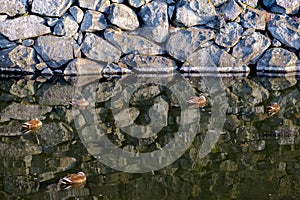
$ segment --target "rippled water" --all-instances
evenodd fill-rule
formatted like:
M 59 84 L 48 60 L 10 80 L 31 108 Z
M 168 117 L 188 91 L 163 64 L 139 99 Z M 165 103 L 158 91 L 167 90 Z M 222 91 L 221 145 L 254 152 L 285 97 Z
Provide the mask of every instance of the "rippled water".
M 0 83 L 0 150 L 1 167 L 0 188 L 1 199 L 66 199 L 72 197 L 82 199 L 298 199 L 300 195 L 300 150 L 299 146 L 300 114 L 300 78 L 294 75 L 272 77 L 206 76 L 185 76 L 177 74 L 136 75 L 109 77 L 86 76 L 80 77 L 2 77 Z M 87 176 L 86 187 L 63 190 L 57 187 L 58 180 L 65 175 L 84 171 Z M 29 131 L 22 128 L 22 123 L 36 117 L 44 123 L 37 131 Z M 202 108 L 187 103 L 187 99 L 204 94 L 207 100 L 206 105 Z M 271 115 L 266 113 L 267 106 L 276 101 L 280 106 L 280 111 Z

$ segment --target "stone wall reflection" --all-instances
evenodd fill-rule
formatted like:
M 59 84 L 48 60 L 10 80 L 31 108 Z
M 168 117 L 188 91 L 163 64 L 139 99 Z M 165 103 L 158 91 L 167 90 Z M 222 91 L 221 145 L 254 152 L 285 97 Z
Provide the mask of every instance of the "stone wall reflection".
M 299 78 L 295 76 L 269 78 L 261 77 L 244 78 L 240 77 L 225 77 L 221 79 L 226 87 L 229 107 L 227 111 L 223 133 L 209 155 L 200 159 L 197 154 L 206 134 L 209 134 L 210 104 L 201 110 L 200 130 L 191 146 L 179 160 L 167 167 L 155 172 L 137 175 L 117 172 L 102 164 L 90 155 L 78 137 L 69 103 L 72 99 L 72 82 L 57 78 L 45 79 L 34 79 L 27 77 L 21 81 L 17 78 L 13 79 L 1 79 L 0 84 L 0 173 L 0 181 L 1 195 L 5 198 L 26 197 L 52 199 L 74 197 L 83 197 L 115 199 L 165 199 L 264 199 L 271 197 L 275 199 L 284 198 L 299 198 L 300 177 L 299 168 L 300 92 Z M 108 79 L 98 84 L 96 96 L 97 101 L 96 108 L 100 125 L 106 129 L 109 138 L 116 145 L 130 151 L 150 151 L 162 147 L 173 137 L 167 132 L 176 128 L 178 113 L 176 102 L 161 115 L 168 117 L 164 136 L 142 140 L 137 140 L 124 134 L 119 130 L 113 127 L 110 101 L 113 89 L 118 83 L 118 79 Z M 68 191 L 59 191 L 55 186 L 61 176 L 79 170 L 84 170 L 88 177 L 87 187 Z M 153 98 L 162 93 L 161 88 L 156 86 L 150 86 L 144 88 L 132 98 L 131 103 L 134 109 L 130 111 L 132 119 L 128 121 L 121 112 L 120 117 L 130 123 L 136 119 L 146 123 L 148 118 L 139 118 L 137 112 L 142 111 L 135 107 L 146 98 Z M 42 128 L 35 133 L 24 133 L 21 127 L 21 123 L 32 117 L 39 117 L 43 122 Z M 203 93 L 202 77 L 188 77 L 197 94 Z M 270 116 L 266 114 L 266 106 L 275 101 L 280 104 L 281 109 L 277 114 Z M 90 132 L 85 126 L 87 120 L 80 114 L 84 109 L 76 114 L 80 126 Z M 88 83 L 81 83 L 84 88 Z M 87 92 L 91 92 L 87 86 Z

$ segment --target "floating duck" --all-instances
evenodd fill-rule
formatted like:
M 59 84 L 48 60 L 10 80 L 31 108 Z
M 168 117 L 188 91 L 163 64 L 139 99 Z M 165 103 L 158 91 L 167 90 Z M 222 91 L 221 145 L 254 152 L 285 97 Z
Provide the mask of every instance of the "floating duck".
M 22 124 L 22 127 L 32 130 L 34 129 L 38 129 L 42 126 L 42 122 L 37 118 L 35 118 Z
M 70 102 L 70 106 L 71 105 L 79 107 L 85 107 L 89 105 L 89 102 L 84 99 L 79 99 L 81 100 L 75 100 Z
M 280 105 L 279 107 L 278 103 L 275 102 L 273 103 L 269 106 L 267 108 L 267 112 L 269 115 L 273 115 L 280 111 Z
M 73 188 L 80 188 L 85 186 L 86 180 L 86 174 L 85 176 L 84 172 L 79 172 L 76 174 L 72 174 L 68 175 L 61 179 L 60 178 L 59 185 L 62 187 L 66 189 Z
M 187 101 L 187 103 L 196 105 L 200 107 L 204 107 L 206 103 L 206 97 L 202 95 L 201 96 L 197 97 L 199 96 L 196 96 Z

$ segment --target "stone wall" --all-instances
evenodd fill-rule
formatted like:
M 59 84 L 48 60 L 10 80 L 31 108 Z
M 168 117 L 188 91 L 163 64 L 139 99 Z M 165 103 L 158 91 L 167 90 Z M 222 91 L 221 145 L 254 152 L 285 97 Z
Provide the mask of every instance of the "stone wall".
M 184 72 L 241 72 L 246 73 L 250 71 L 275 72 L 291 72 L 300 71 L 299 51 L 300 45 L 300 0 L 190 0 L 186 1 L 172 0 L 161 0 L 157 1 L 145 0 L 49 0 L 0 0 L 0 72 L 31 73 L 46 75 L 58 74 L 71 75 L 114 73 L 129 73 L 133 71 L 150 72 L 167 72 L 175 69 Z

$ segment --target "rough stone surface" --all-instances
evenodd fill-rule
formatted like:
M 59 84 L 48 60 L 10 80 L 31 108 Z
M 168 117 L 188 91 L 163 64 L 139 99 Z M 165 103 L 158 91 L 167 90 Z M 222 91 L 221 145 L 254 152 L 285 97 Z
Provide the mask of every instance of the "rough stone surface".
M 277 15 L 267 25 L 268 29 L 272 35 L 274 37 L 281 42 L 286 45 L 293 48 L 299 49 L 300 47 L 300 25 L 295 21 L 288 17 L 285 17 Z
M 257 32 L 254 32 L 254 33 L 248 36 L 247 36 L 238 42 L 237 44 L 233 49 L 232 55 L 237 58 L 244 63 L 247 64 L 255 63 L 269 46 L 271 45 L 270 39 L 263 35 Z
M 74 40 L 70 38 L 59 37 L 55 36 L 48 35 L 46 36 L 42 36 L 38 38 L 35 45 L 34 46 L 35 49 L 42 58 L 50 67 L 54 68 L 58 68 L 62 65 L 73 59 L 74 55 L 73 53 L 74 49 Z
M 193 0 L 191 1 L 180 1 L 177 3 L 176 10 L 176 16 L 175 23 L 182 24 L 185 26 L 189 27 L 197 25 L 203 25 L 210 21 L 215 20 L 217 15 L 215 9 L 214 5 L 208 0 Z
M 42 15 L 53 17 L 59 17 L 63 15 L 69 8 L 72 4 L 74 0 L 42 0 L 44 1 L 37 0 L 33 0 L 32 5 L 32 12 Z
M 92 10 L 94 10 L 102 12 L 106 11 L 107 9 L 110 5 L 110 1 L 108 0 L 78 0 L 79 4 L 80 7 L 85 8 Z
M 248 8 L 247 8 L 241 16 L 241 23 L 244 28 L 253 28 L 259 30 L 265 30 L 266 25 L 265 12 L 256 9 Z
M 83 19 L 84 13 L 80 8 L 76 6 L 72 6 L 69 10 L 70 13 L 74 19 L 78 24 L 81 23 L 82 19 Z
M 295 14 L 299 11 L 300 7 L 300 3 L 299 0 L 271 0 L 273 1 L 267 0 L 263 0 L 263 4 L 271 11 L 277 13 Z
M 258 61 L 257 66 L 257 71 L 276 72 L 292 72 L 297 71 L 297 61 L 299 62 L 298 58 L 297 58 L 296 54 L 282 48 L 272 48 L 268 50 L 267 50 L 261 59 Z
M 1 65 L 0 66 L 0 70 L 5 70 L 6 68 L 9 72 L 10 71 L 15 69 L 8 69 L 15 66 L 11 60 L 9 56 L 9 54 L 12 50 L 15 47 L 10 47 L 12 48 L 8 48 L 6 49 L 0 50 L 0 61 Z
M 258 0 L 236 0 L 239 1 L 244 4 L 252 7 L 255 8 L 257 5 Z
M 127 6 L 123 4 L 113 4 L 111 8 L 110 13 L 108 17 L 111 23 L 117 26 L 122 29 L 127 30 L 134 30 L 138 28 L 139 26 L 139 22 L 137 16 L 133 10 Z
M 142 29 L 142 34 L 146 37 L 153 40 L 154 41 L 159 43 L 164 42 L 167 38 L 169 32 L 168 13 L 168 7 L 166 3 L 159 1 L 152 1 L 151 3 L 144 5 L 139 13 L 139 14 L 142 18 L 144 25 Z
M 0 13 L 4 13 L 10 16 L 12 16 L 24 14 L 26 13 L 28 8 L 27 1 L 28 0 L 0 0 Z
M 152 0 L 128 0 L 129 5 L 136 8 L 141 7 L 141 6 L 146 4 L 147 3 L 151 1 Z
M 46 34 L 51 32 L 50 28 L 44 25 L 44 19 L 40 17 L 33 15 L 29 15 L 27 16 L 20 17 L 13 19 L 7 20 L 3 22 L 0 22 L 0 31 L 3 35 L 7 37 L 12 41 L 20 39 L 25 39 L 33 37 L 35 37 Z
M 54 33 L 55 35 L 66 36 L 70 37 L 76 34 L 79 27 L 79 26 L 72 16 L 71 15 L 67 15 L 65 16 L 64 16 L 59 20 L 54 28 Z
M 239 16 L 242 11 L 242 8 L 237 4 L 235 0 L 229 0 L 227 3 L 223 4 L 221 8 L 220 9 L 221 13 L 223 13 L 225 18 L 226 19 L 232 21 L 233 21 Z
M 119 59 L 121 55 L 121 51 L 100 37 L 92 33 L 87 33 L 81 46 L 82 51 L 85 56 L 91 59 L 99 61 L 111 63 L 112 62 L 117 62 Z
M 167 42 L 166 49 L 168 53 L 176 59 L 182 62 L 184 62 L 189 55 L 198 48 L 200 47 L 208 41 L 215 38 L 215 33 L 211 30 L 200 28 L 193 27 L 185 30 L 181 30 L 176 32 L 172 34 L 171 35 Z
M 242 26 L 237 23 L 233 22 L 229 23 L 227 23 L 224 28 L 223 27 L 217 35 L 215 39 L 216 44 L 217 44 L 224 47 L 231 47 L 235 45 L 239 40 L 242 35 L 243 31 L 243 30 Z
M 101 74 L 103 69 L 105 65 L 89 60 L 81 58 L 77 58 L 75 59 L 69 63 L 64 71 L 64 75 L 90 75 Z
M 0 49 L 3 49 L 11 47 L 16 46 L 16 43 L 10 41 L 5 38 L 4 36 L 0 35 Z
M 161 56 L 145 56 L 130 54 L 121 59 L 121 63 L 122 62 L 136 70 L 140 72 L 167 72 L 175 70 L 177 67 L 176 63 L 172 60 Z
M 203 48 L 201 48 L 193 53 L 188 57 L 186 62 L 182 65 L 181 71 L 186 72 L 223 72 L 221 73 L 228 72 L 248 72 L 251 70 L 245 65 L 244 65 L 235 58 L 228 53 L 214 45 L 211 46 Z
M 126 33 L 126 32 L 117 31 L 110 29 L 106 29 L 105 33 L 104 34 L 105 39 L 122 51 L 123 53 L 128 54 L 137 54 L 154 55 L 163 54 L 164 50 L 158 45 L 150 41 L 139 35 L 135 34 Z
M 72 74 L 71 69 L 65 67 L 72 61 L 76 64 L 81 63 L 75 58 L 85 58 L 101 63 L 105 63 L 101 74 L 114 74 L 133 73 L 138 71 L 132 71 L 119 59 L 132 58 L 141 66 L 147 65 L 152 67 L 141 67 L 137 70 L 143 71 L 168 70 L 172 68 L 161 66 L 172 66 L 175 62 L 178 69 L 185 72 L 202 72 L 206 71 L 233 72 L 248 74 L 249 66 L 254 72 L 262 66 L 277 66 L 273 52 L 277 53 L 282 59 L 278 64 L 277 71 L 285 72 L 300 71 L 300 33 L 299 0 L 187 0 L 161 0 L 157 1 L 149 0 L 57 0 L 51 1 L 27 0 L 0 0 L 0 72 L 23 72 L 49 75 L 56 74 L 64 74 L 64 70 L 70 70 L 65 74 Z M 87 68 L 77 74 L 87 74 Z M 265 69 L 258 73 L 270 73 Z M 285 49 L 279 51 L 272 48 Z M 92 67 L 91 74 L 95 73 Z M 271 49 L 267 54 L 263 53 Z M 263 59 L 259 59 L 264 55 Z
M 212 0 L 213 3 L 215 7 L 219 7 L 220 6 L 226 2 L 228 1 L 226 0 Z
M 107 26 L 107 22 L 104 16 L 101 12 L 89 10 L 87 10 L 84 15 L 84 17 L 81 26 L 81 31 L 93 32 L 94 31 L 104 30 Z
M 37 62 L 36 58 L 36 54 L 33 48 L 29 47 L 21 46 L 23 45 L 19 45 L 13 49 L 9 54 L 10 59 L 14 64 L 22 69 L 22 71 L 27 72 L 34 73 L 35 69 L 34 67 Z
M 128 66 L 124 66 L 123 63 L 118 63 L 118 65 L 113 63 L 108 63 L 110 64 L 106 65 L 102 72 L 104 74 L 110 75 L 119 74 L 129 74 L 133 72 L 131 70 L 126 67 Z

